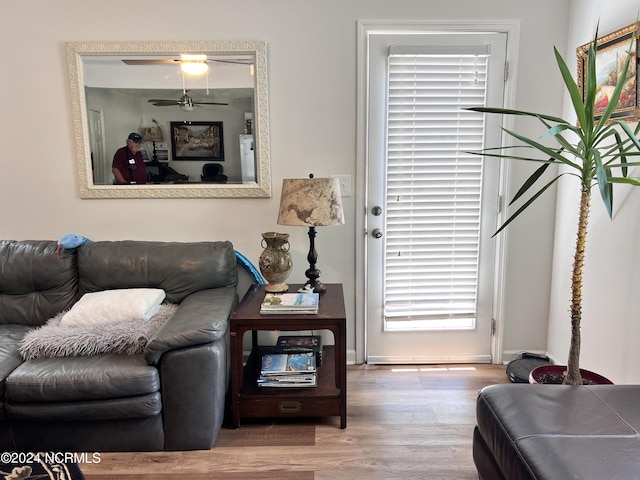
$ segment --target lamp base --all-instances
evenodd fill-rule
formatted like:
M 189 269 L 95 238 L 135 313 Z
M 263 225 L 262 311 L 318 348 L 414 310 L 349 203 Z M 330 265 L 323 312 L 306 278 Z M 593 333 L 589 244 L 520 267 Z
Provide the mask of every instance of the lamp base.
M 316 266 L 318 256 L 315 247 L 316 228 L 310 225 L 308 234 L 310 243 L 310 248 L 307 257 L 309 264 L 309 268 L 305 271 L 305 275 L 308 279 L 304 288 L 305 288 L 314 292 L 319 293 L 326 291 L 326 287 L 317 279 L 320 277 L 321 271 Z
M 321 271 L 315 267 L 315 262 L 314 265 L 305 271 L 305 275 L 308 279 L 306 283 L 303 288 L 308 291 L 319 293 L 326 291 L 326 287 L 319 279 Z
M 322 293 L 326 291 L 326 287 L 323 283 L 316 279 L 312 284 L 311 280 L 309 280 L 302 288 L 301 290 L 318 293 Z

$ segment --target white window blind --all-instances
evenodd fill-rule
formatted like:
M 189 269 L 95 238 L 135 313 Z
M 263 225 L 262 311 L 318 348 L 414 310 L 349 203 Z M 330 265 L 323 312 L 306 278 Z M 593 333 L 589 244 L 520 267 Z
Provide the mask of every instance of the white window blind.
M 485 105 L 488 56 L 488 48 L 462 47 L 435 50 L 415 49 L 411 47 L 390 47 L 388 59 L 388 80 L 385 280 L 384 291 L 385 321 L 387 328 L 469 328 L 475 325 L 479 248 L 479 239 L 482 175 L 482 157 L 463 153 L 482 149 L 484 134 L 483 115 L 465 110 L 466 107 Z

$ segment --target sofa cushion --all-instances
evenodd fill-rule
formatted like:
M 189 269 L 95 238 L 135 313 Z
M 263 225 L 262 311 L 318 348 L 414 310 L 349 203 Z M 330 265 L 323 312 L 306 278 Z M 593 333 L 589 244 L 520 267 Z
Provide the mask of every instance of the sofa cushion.
M 85 293 L 61 319 L 60 325 L 69 326 L 101 324 L 125 320 L 130 321 L 145 321 L 150 319 L 158 310 L 165 297 L 165 293 L 162 289 L 146 288 L 131 288 L 124 289 L 107 290 L 89 293 Z
M 77 299 L 78 292 L 77 269 L 77 256 L 75 250 L 62 250 L 57 257 L 57 243 L 53 241 L 9 241 L 0 241 L 0 324 L 40 325 L 61 311 L 69 309 Z
M 88 401 L 36 403 L 12 403 L 7 405 L 7 413 L 11 420 L 52 421 L 79 421 L 112 420 L 149 417 L 160 414 L 162 410 L 162 404 L 160 392 L 155 392 L 150 394 L 123 398 Z
M 0 325 L 0 420 L 5 418 L 4 402 L 5 394 L 5 387 L 6 379 L 12 371 L 20 365 L 23 361 L 18 351 L 19 344 L 23 337 L 33 328 L 23 325 Z
M 100 399 L 111 399 L 148 394 L 159 390 L 160 384 L 158 372 L 156 368 L 147 364 L 142 355 L 128 355 L 104 354 L 95 356 L 50 358 L 27 360 L 10 374 L 6 381 L 6 402 L 11 403 L 24 403 L 82 401 Z
M 159 288 L 166 292 L 166 300 L 171 303 L 180 303 L 187 295 L 200 290 L 237 285 L 237 265 L 235 251 L 229 241 L 207 242 L 186 242 L 98 241 L 81 245 L 78 250 L 79 289 L 81 294 L 103 290 L 146 287 Z
M 483 451 L 491 453 L 495 464 L 506 479 L 548 479 L 569 478 L 618 480 L 636 478 L 640 468 L 640 457 L 636 454 L 640 448 L 640 410 L 636 407 L 640 401 L 640 385 L 567 386 L 559 385 L 492 385 L 481 390 L 477 404 L 477 429 L 485 445 Z M 476 466 L 481 462 L 476 457 Z

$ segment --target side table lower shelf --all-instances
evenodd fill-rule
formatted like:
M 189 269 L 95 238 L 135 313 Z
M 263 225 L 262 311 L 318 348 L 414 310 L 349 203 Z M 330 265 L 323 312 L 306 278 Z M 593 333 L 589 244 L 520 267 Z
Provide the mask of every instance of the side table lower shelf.
M 340 403 L 342 399 L 340 389 L 336 386 L 335 369 L 335 354 L 333 346 L 324 346 L 322 365 L 317 370 L 317 387 L 259 387 L 257 383 L 262 355 L 274 351 L 273 347 L 261 347 L 253 350 L 244 369 L 243 383 L 239 398 L 239 406 L 243 417 L 312 417 L 341 416 Z

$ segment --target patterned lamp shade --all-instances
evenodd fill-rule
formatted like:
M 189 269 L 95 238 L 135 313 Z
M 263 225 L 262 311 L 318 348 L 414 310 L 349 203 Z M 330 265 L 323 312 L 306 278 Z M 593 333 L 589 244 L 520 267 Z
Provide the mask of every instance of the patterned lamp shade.
M 149 142 L 160 142 L 164 141 L 163 132 L 159 126 L 154 126 L 152 127 L 147 127 L 143 129 L 143 140 Z
M 284 179 L 283 183 L 278 220 L 277 224 L 295 226 L 327 226 L 344 224 L 344 219 L 339 182 L 338 178 L 303 178 L 301 179 Z

